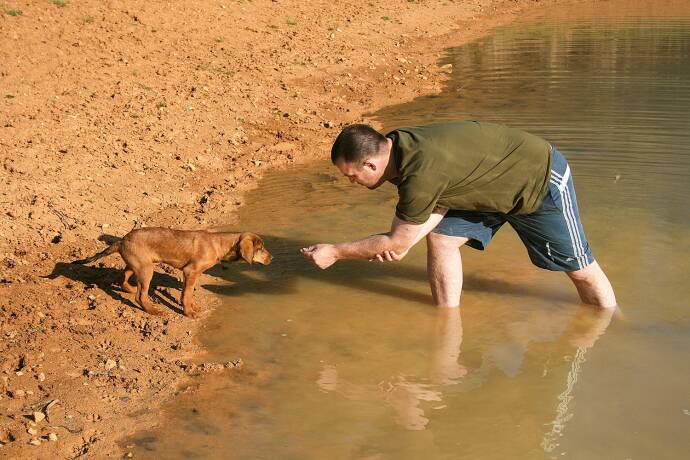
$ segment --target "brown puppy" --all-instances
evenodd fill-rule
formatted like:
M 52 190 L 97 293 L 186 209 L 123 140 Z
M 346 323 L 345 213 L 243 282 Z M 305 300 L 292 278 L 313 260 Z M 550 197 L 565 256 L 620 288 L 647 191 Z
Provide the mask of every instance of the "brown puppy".
M 185 316 L 193 318 L 197 317 L 193 297 L 194 287 L 201 273 L 212 267 L 220 261 L 234 261 L 241 258 L 250 263 L 256 262 L 265 265 L 271 263 L 272 257 L 265 248 L 262 240 L 258 235 L 251 233 L 241 233 L 171 230 L 173 229 L 147 227 L 132 231 L 103 251 L 91 257 L 72 262 L 78 264 L 84 264 L 92 262 L 100 258 L 118 252 L 126 263 L 122 285 L 124 290 L 130 293 L 136 292 L 136 301 L 146 312 L 155 315 L 162 313 L 153 306 L 148 295 L 149 286 L 154 270 L 153 263 L 161 262 L 182 270 L 184 275 L 184 284 L 181 299 Z M 137 277 L 137 289 L 129 284 L 129 279 L 133 273 Z

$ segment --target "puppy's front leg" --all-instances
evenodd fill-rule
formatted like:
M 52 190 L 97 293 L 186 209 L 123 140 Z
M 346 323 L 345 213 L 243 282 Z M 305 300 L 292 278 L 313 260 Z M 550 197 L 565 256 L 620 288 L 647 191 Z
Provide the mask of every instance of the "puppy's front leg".
M 190 318 L 196 318 L 198 315 L 195 309 L 195 306 L 193 298 L 194 290 L 195 285 L 200 275 L 201 271 L 186 267 L 183 269 L 184 277 L 184 283 L 181 301 L 184 311 L 184 315 Z

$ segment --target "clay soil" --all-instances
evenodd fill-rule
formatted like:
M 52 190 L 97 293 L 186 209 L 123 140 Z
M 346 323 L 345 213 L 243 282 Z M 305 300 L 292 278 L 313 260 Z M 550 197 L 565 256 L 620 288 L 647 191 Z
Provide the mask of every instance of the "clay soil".
M 264 170 L 326 157 L 339 128 L 380 107 L 440 91 L 449 73 L 463 71 L 439 64 L 444 48 L 476 38 L 491 28 L 555 4 L 557 0 L 382 0 L 362 1 L 224 0 L 173 2 L 149 1 L 0 0 L 0 419 L 0 458 L 119 458 L 128 453 L 117 441 L 136 430 L 156 423 L 161 402 L 202 382 L 195 376 L 210 372 L 242 373 L 241 363 L 207 363 L 195 337 L 203 333 L 205 318 L 221 301 L 200 287 L 196 295 L 203 319 L 191 320 L 180 315 L 178 273 L 158 266 L 154 294 L 167 313 L 162 317 L 147 316 L 117 285 L 123 262 L 114 255 L 90 266 L 74 266 L 68 261 L 100 251 L 114 237 L 121 236 L 137 225 L 196 229 L 229 225 L 245 231 L 235 215 L 246 191 L 255 187 Z

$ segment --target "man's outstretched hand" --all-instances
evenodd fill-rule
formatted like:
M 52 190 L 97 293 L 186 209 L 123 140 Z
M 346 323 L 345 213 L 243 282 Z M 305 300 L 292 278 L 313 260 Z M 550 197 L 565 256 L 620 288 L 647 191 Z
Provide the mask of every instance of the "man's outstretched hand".
M 335 247 L 331 244 L 318 244 L 303 248 L 300 251 L 305 258 L 321 269 L 325 269 L 334 264 L 337 260 Z

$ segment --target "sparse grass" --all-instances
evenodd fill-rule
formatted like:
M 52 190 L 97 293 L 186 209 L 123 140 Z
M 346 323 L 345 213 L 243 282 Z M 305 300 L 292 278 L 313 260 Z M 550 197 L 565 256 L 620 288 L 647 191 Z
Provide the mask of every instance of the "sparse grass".
M 208 65 L 198 66 L 198 70 L 208 71 L 211 72 L 218 73 L 230 76 L 234 75 L 235 72 L 227 69 L 223 67 L 215 67 Z
M 6 93 L 5 98 L 10 99 L 16 98 L 15 97 L 15 96 L 11 94 L 7 94 Z
M 300 95 L 301 94 L 297 91 L 294 91 L 292 95 L 290 95 L 294 98 L 298 98 Z
M 64 0 L 51 0 L 52 3 L 58 7 L 65 7 L 67 4 L 68 3 Z
M 94 22 L 94 18 L 89 16 L 88 16 L 84 18 L 83 21 L 84 24 L 92 24 Z
M 295 26 L 297 25 L 297 21 L 293 19 L 289 19 L 288 17 L 287 21 L 287 25 L 290 26 Z
M 15 17 L 22 16 L 23 14 L 24 13 L 20 10 L 17 10 L 13 9 L 11 10 L 7 10 L 6 13 L 7 15 Z
M 156 104 L 156 108 L 159 109 L 166 107 L 167 107 L 167 103 L 164 101 L 160 101 Z
M 390 17 L 386 16 L 382 16 L 381 20 L 382 18 L 385 22 L 386 21 L 390 20 Z
M 224 38 L 222 37 L 218 37 L 214 38 L 214 40 L 216 43 L 222 43 L 224 42 Z
M 152 90 L 152 87 L 145 85 L 141 83 L 138 83 L 139 87 L 147 91 L 148 91 Z

